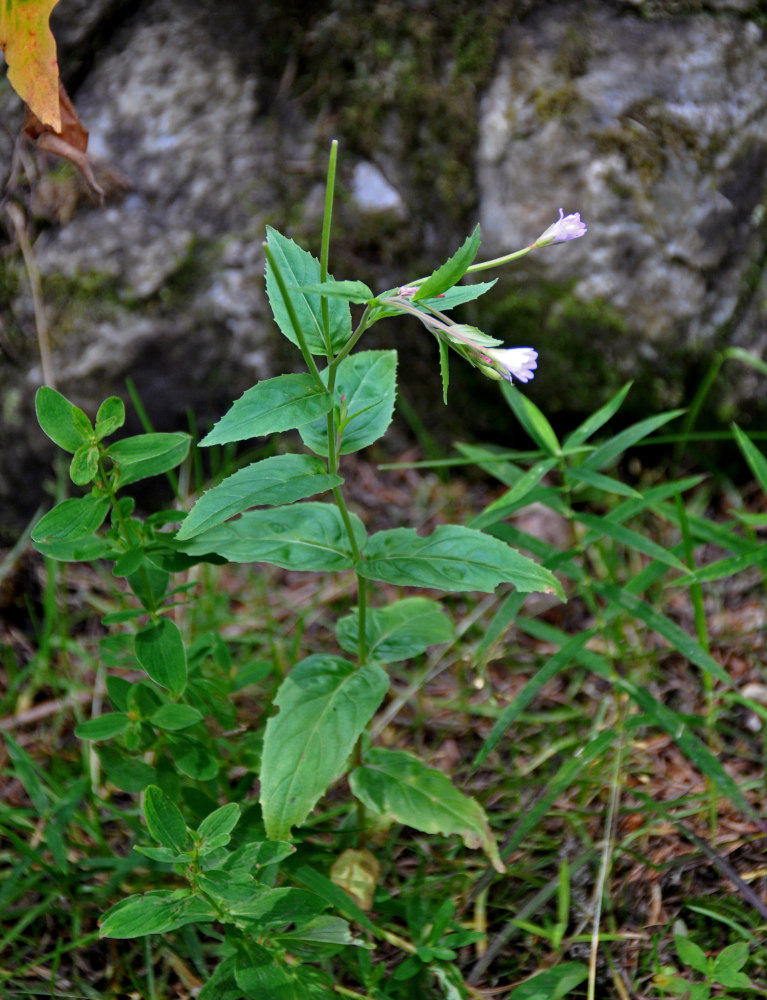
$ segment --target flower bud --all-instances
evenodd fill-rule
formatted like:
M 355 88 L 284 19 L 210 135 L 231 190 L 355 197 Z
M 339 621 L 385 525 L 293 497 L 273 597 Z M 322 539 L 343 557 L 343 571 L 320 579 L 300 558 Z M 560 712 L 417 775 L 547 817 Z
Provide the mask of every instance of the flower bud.
M 581 220 L 579 212 L 565 216 L 561 207 L 559 211 L 560 215 L 558 220 L 546 229 L 542 235 L 535 242 L 535 247 L 542 247 L 554 243 L 567 241 L 581 237 L 587 232 L 587 227 Z

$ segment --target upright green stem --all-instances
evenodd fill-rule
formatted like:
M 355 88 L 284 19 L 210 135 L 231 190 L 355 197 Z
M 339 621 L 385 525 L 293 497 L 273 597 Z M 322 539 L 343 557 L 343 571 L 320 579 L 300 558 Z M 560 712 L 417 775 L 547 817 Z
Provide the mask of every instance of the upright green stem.
M 338 140 L 332 140 L 328 165 L 320 260 L 320 282 L 327 281 L 331 223 L 336 171 Z M 332 357 L 332 347 L 330 333 L 328 300 L 325 295 L 321 299 L 321 310 L 323 333 L 329 362 Z

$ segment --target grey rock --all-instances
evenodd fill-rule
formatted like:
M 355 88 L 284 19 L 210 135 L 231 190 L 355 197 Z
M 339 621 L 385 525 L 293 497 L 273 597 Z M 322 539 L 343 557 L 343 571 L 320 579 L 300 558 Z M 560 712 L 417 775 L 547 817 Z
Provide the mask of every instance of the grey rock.
M 61 0 L 56 9 L 62 67 L 90 137 L 90 150 L 99 176 L 113 177 L 112 196 L 102 210 L 50 159 L 26 152 L 33 190 L 15 189 L 39 225 L 34 251 L 43 277 L 60 389 L 91 412 L 131 376 L 158 430 L 186 426 L 186 408 L 197 411 L 203 430 L 248 384 L 297 363 L 292 349 L 276 336 L 263 289 L 262 239 L 267 222 L 316 251 L 322 214 L 324 174 L 329 138 L 341 139 L 332 267 L 338 277 L 360 277 L 379 290 L 410 279 L 445 259 L 480 220 L 483 230 L 482 256 L 492 257 L 531 243 L 556 217 L 558 209 L 580 211 L 590 230 L 584 239 L 540 250 L 507 270 L 472 318 L 508 343 L 533 345 L 540 353 L 537 378 L 524 389 L 563 422 L 593 410 L 628 378 L 636 378 L 635 409 L 683 404 L 716 353 L 734 345 L 761 356 L 767 346 L 764 266 L 767 231 L 767 46 L 748 2 L 552 2 L 386 1 L 360 13 L 350 1 L 243 4 L 233 0 Z M 0 459 L 0 532 L 22 506 L 32 510 L 40 500 L 41 465 L 51 453 L 41 435 L 18 431 L 33 424 L 32 398 L 40 377 L 26 276 L 18 258 L 6 257 L 0 330 L 3 455 Z M 509 434 L 493 387 L 456 362 L 451 379 L 452 409 L 442 410 L 434 346 L 414 323 L 392 323 L 376 345 L 406 344 L 405 393 L 439 412 L 420 414 L 425 424 L 451 434 Z M 767 414 L 764 379 L 731 360 L 711 393 L 721 415 Z M 0 155 L 9 163 L 22 109 L 7 85 L 0 87 Z
M 600 4 L 561 5 L 536 11 L 508 34 L 508 49 L 482 102 L 478 164 L 481 221 L 489 257 L 531 242 L 564 205 L 566 211 L 581 210 L 590 234 L 576 243 L 549 248 L 524 261 L 521 280 L 566 284 L 575 278 L 572 296 L 584 303 L 600 301 L 622 320 L 623 333 L 608 344 L 595 340 L 592 352 L 608 352 L 624 379 L 651 368 L 661 379 L 665 401 L 681 403 L 689 364 L 735 342 L 760 353 L 762 336 L 756 315 L 754 269 L 763 270 L 766 232 L 763 207 L 767 188 L 767 53 L 761 28 L 751 21 L 702 15 L 648 21 Z M 563 388 L 547 384 L 544 337 L 538 391 Z M 578 363 L 571 371 L 577 384 Z
M 392 211 L 401 217 L 405 214 L 403 201 L 401 195 L 387 180 L 381 171 L 373 164 L 363 160 L 355 167 L 352 177 L 352 195 L 360 210 L 365 213 L 374 213 Z

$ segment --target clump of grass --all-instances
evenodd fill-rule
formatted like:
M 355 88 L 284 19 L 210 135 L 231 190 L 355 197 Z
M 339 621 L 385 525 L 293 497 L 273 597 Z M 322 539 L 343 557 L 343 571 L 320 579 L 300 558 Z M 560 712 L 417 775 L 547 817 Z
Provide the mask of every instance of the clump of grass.
M 527 451 L 459 445 L 459 457 L 442 460 L 459 482 L 462 462 L 478 465 L 498 488 L 460 491 L 412 463 L 381 473 L 382 499 L 418 482 L 423 516 L 440 518 L 440 506 L 458 504 L 470 522 L 534 555 L 566 584 L 567 604 L 511 592 L 483 598 L 453 597 L 458 637 L 446 647 L 396 669 L 392 696 L 373 730 L 390 745 L 417 749 L 483 802 L 502 837 L 503 879 L 453 842 L 393 828 L 373 849 L 380 865 L 370 915 L 381 943 L 375 963 L 363 953 L 327 959 L 341 996 L 346 982 L 365 982 L 368 996 L 451 995 L 451 968 L 460 970 L 461 990 L 501 986 L 522 999 L 527 977 L 558 996 L 678 996 L 720 981 L 683 962 L 692 952 L 673 943 L 680 934 L 713 958 L 744 941 L 749 955 L 728 995 L 745 997 L 765 979 L 764 770 L 763 544 L 764 502 L 715 516 L 718 485 L 695 473 L 675 478 L 647 469 L 641 481 L 626 482 L 627 457 L 683 416 L 677 412 L 652 417 L 609 438 L 603 431 L 624 393 L 560 443 L 532 403 L 508 387 L 507 400 L 534 443 Z M 91 639 L 72 639 L 65 649 L 46 646 L 48 679 L 34 666 L 36 707 L 56 700 L 50 715 L 5 718 L 1 988 L 9 995 L 43 986 L 54 995 L 72 989 L 87 997 L 136 990 L 143 996 L 192 995 L 204 979 L 217 934 L 186 928 L 159 949 L 152 938 L 117 951 L 97 938 L 97 919 L 119 886 L 133 890 L 160 885 L 158 869 L 125 848 L 145 838 L 136 803 L 93 770 L 95 761 L 74 742 L 73 727 L 99 693 Z M 218 736 L 230 759 L 230 792 L 247 804 L 267 700 L 290 663 L 327 643 L 333 597 L 323 580 L 274 569 L 265 574 L 228 567 L 204 571 L 201 598 L 189 609 L 190 634 L 225 636 L 232 655 L 217 666 L 242 681 L 234 686 L 235 728 Z M 354 842 L 354 817 L 345 798 L 332 796 L 303 832 L 305 862 L 332 857 Z M 116 611 L 124 600 L 120 590 L 80 571 L 74 613 Z M 762 490 L 767 489 L 767 460 L 737 428 L 732 435 Z M 62 610 L 43 600 L 39 638 L 46 638 L 45 616 Z M 371 489 L 363 462 L 356 464 L 359 489 Z M 434 986 L 433 967 L 443 969 L 443 984 Z M 66 679 L 53 677 L 66 659 Z

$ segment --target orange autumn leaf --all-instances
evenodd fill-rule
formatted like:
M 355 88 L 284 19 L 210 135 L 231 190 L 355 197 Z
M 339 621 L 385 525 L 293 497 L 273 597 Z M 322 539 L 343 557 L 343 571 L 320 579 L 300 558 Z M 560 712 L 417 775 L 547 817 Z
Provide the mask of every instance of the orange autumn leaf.
M 49 26 L 50 13 L 59 0 L 1 0 L 0 5 L 0 47 L 4 52 L 8 68 L 8 78 L 15 90 L 41 122 L 57 132 L 61 130 L 61 115 L 59 101 L 59 74 L 56 50 L 56 43 Z

